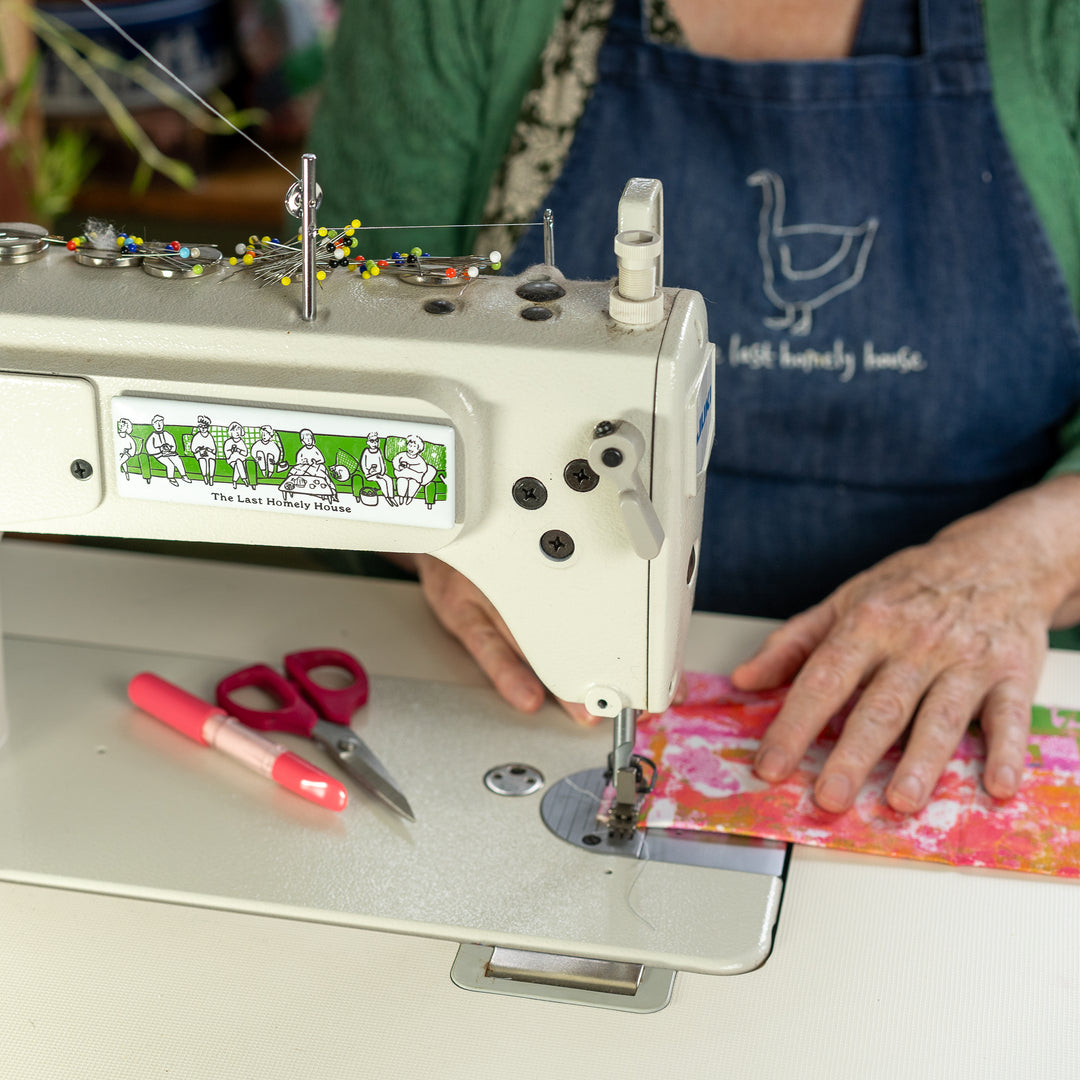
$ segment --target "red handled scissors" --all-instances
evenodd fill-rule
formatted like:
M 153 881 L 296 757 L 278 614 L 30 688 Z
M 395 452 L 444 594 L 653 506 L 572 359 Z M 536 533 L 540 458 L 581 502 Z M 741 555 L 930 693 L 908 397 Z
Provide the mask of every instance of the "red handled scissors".
M 218 683 L 215 694 L 218 705 L 246 726 L 259 730 L 285 731 L 311 738 L 323 747 L 351 777 L 412 822 L 415 817 L 405 796 L 367 745 L 350 727 L 351 716 L 368 700 L 368 680 L 365 670 L 351 654 L 337 649 L 313 649 L 288 654 L 284 659 L 285 676 L 267 665 L 257 664 L 232 673 Z M 279 703 L 274 709 L 258 709 L 243 705 L 233 699 L 232 694 L 243 687 L 255 687 Z M 331 668 L 343 670 L 352 679 L 347 685 L 335 687 L 320 685 L 309 674 L 317 668 Z

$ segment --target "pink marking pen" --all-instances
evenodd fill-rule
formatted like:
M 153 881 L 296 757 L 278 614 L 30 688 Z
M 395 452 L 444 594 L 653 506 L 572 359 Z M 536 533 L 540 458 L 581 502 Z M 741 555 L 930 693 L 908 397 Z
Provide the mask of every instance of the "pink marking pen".
M 349 797 L 342 784 L 295 753 L 248 728 L 220 708 L 151 673 L 144 672 L 133 677 L 128 684 L 129 698 L 135 705 L 201 744 L 213 746 L 262 775 L 308 800 L 335 811 L 343 810 Z

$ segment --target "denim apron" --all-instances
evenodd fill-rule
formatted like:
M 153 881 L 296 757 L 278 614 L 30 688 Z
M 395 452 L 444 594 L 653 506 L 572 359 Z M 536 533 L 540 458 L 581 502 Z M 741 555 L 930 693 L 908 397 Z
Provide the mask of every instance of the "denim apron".
M 901 547 L 925 541 L 944 525 L 1039 479 L 1057 455 L 1056 432 L 1080 401 L 1080 331 L 1059 266 L 999 129 L 992 100 L 978 0 L 867 0 L 851 58 L 824 62 L 728 62 L 653 44 L 645 37 L 638 0 L 617 0 L 599 60 L 599 77 L 560 178 L 545 203 L 555 211 L 557 264 L 569 278 L 604 279 L 614 273 L 614 211 L 623 183 L 631 176 L 658 177 L 665 187 L 665 284 L 697 288 L 707 299 L 710 337 L 717 345 L 716 439 L 709 470 L 697 607 L 782 618 L 818 601 L 849 577 Z M 515 271 L 542 260 L 540 230 L 530 229 L 507 267 Z

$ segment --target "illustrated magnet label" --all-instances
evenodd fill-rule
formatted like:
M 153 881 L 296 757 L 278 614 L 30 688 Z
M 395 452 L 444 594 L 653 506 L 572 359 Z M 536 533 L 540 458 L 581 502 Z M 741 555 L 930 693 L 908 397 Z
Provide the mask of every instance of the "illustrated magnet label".
M 118 492 L 125 497 L 217 507 L 223 512 L 246 509 L 448 529 L 454 527 L 454 428 L 436 423 L 307 412 L 268 407 L 223 405 L 120 395 L 112 399 L 114 463 Z

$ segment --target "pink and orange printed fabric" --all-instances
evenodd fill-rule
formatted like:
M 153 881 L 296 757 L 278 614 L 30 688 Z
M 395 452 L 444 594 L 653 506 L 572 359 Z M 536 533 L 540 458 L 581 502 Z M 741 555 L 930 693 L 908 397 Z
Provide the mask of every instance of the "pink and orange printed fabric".
M 986 754 L 978 729 L 967 732 L 924 811 L 910 817 L 889 809 L 882 795 L 901 752 L 895 747 L 874 770 L 851 810 L 838 816 L 819 809 L 812 799 L 812 785 L 836 739 L 843 721 L 835 719 L 809 749 L 793 775 L 782 784 L 770 785 L 754 776 L 752 764 L 760 736 L 782 706 L 785 690 L 743 694 L 721 676 L 690 674 L 687 700 L 659 716 L 644 716 L 639 723 L 636 750 L 658 763 L 658 782 L 644 806 L 643 825 L 724 832 L 889 856 L 1080 878 L 1080 712 L 1035 706 L 1025 779 L 1017 797 L 1001 803 L 988 796 L 979 783 Z

